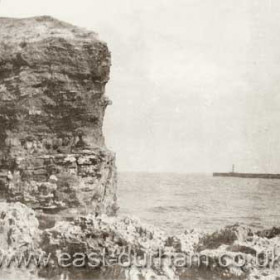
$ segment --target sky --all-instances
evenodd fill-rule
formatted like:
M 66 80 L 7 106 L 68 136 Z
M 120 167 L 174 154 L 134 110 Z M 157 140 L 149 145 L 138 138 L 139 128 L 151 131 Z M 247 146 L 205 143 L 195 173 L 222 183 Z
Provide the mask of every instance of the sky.
M 26 17 L 42 15 L 50 15 L 67 22 L 90 29 L 98 33 L 100 38 L 108 43 L 112 56 L 111 79 L 106 88 L 106 93 L 114 103 L 106 111 L 104 130 L 107 146 L 117 154 L 117 167 L 121 171 L 169 172 L 188 173 L 222 171 L 229 171 L 233 163 L 239 172 L 261 172 L 280 173 L 280 0 L 102 0 L 0 0 L 0 17 Z

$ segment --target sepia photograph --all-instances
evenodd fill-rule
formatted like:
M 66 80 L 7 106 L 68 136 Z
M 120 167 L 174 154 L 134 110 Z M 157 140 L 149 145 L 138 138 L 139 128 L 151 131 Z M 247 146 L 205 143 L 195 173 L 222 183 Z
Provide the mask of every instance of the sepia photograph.
M 0 0 L 0 280 L 280 280 L 280 0 L 4 0 Z

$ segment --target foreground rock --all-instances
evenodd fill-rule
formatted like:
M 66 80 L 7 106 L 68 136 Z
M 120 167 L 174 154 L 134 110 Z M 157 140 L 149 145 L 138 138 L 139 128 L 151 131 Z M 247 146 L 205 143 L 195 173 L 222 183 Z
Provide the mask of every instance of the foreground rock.
M 33 255 L 39 256 L 44 254 L 40 247 L 41 232 L 38 228 L 39 224 L 34 211 L 21 203 L 6 203 L 2 202 L 0 205 L 0 268 L 0 278 L 8 280 L 20 279 L 39 279 L 38 272 L 38 268 L 35 262 L 31 259 L 27 269 L 26 270 L 24 258 L 28 259 L 29 256 Z
M 112 214 L 116 213 L 116 178 L 115 155 L 106 149 L 102 129 L 104 113 L 109 101 L 105 95 L 105 86 L 109 79 L 110 63 L 110 54 L 105 43 L 99 40 L 96 34 L 49 17 L 37 17 L 26 19 L 18 19 L 0 18 L 0 186 L 10 202 L 19 201 L 33 208 L 40 208 L 46 210 L 57 210 L 74 207 L 89 209 L 94 212 Z
M 1 266 L 0 277 L 4 279 L 57 279 L 61 276 L 67 279 L 121 279 L 125 280 L 154 279 L 168 280 L 189 279 L 212 280 L 231 279 L 244 279 L 253 280 L 257 279 L 276 280 L 280 278 L 280 236 L 278 228 L 256 232 L 249 228 L 238 226 L 230 226 L 211 234 L 204 234 L 193 231 L 188 231 L 178 236 L 169 236 L 160 230 L 149 225 L 145 225 L 136 219 L 127 217 L 114 217 L 90 215 L 78 217 L 75 221 L 61 221 L 56 223 L 54 227 L 43 230 L 38 229 L 39 224 L 34 211 L 21 203 L 0 203 L 0 222 Z M 24 261 L 19 268 L 17 259 L 12 262 L 12 266 L 6 268 L 2 256 L 24 256 L 27 260 L 29 255 L 38 256 L 48 256 L 47 261 L 40 262 L 39 266 L 33 261 L 26 269 Z
M 208 267 L 208 268 L 222 277 L 229 279 L 236 277 L 242 279 L 250 279 L 248 280 L 259 279 L 276 280 L 280 279 L 280 232 L 279 228 L 273 228 L 268 230 L 258 231 L 254 231 L 250 228 L 237 225 L 229 226 L 212 234 L 207 234 L 202 237 L 197 245 L 198 251 L 201 255 L 207 255 L 210 261 Z
M 85 217 L 81 217 L 72 222 L 60 222 L 54 227 L 43 232 L 43 249 L 52 252 L 57 256 L 65 253 L 69 255 L 66 260 L 73 275 L 78 275 L 74 264 L 81 263 L 85 272 L 98 270 L 102 273 L 106 272 L 118 279 L 170 279 L 174 280 L 179 279 L 268 279 L 278 280 L 280 276 L 280 235 L 277 228 L 262 232 L 254 232 L 252 229 L 236 225 L 227 227 L 212 234 L 203 234 L 192 231 L 188 231 L 178 236 L 168 236 L 160 230 L 144 224 L 137 220 L 126 217 L 122 218 L 110 218 L 106 216 L 97 217 L 90 215 Z M 75 253 L 85 254 L 78 261 Z M 271 238 L 263 237 L 264 233 Z
M 20 203 L 8 203 L 2 202 L 0 205 L 0 247 L 2 251 L 9 252 L 23 252 L 27 251 L 34 250 L 39 247 L 40 236 L 40 232 L 38 228 L 39 224 L 34 211 L 26 206 Z

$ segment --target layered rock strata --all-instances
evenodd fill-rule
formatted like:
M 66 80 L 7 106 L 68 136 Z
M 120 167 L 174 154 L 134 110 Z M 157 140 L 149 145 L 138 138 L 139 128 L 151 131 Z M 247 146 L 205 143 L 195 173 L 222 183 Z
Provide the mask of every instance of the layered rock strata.
M 6 195 L 7 201 L 19 201 L 33 208 L 40 208 L 46 210 L 57 210 L 74 207 L 89 209 L 98 213 L 114 214 L 116 210 L 116 179 L 115 154 L 106 149 L 102 129 L 104 114 L 106 107 L 110 102 L 105 95 L 105 86 L 109 79 L 110 65 L 110 54 L 106 44 L 98 39 L 96 34 L 49 17 L 37 17 L 26 19 L 16 19 L 0 18 L 0 160 L 2 196 Z

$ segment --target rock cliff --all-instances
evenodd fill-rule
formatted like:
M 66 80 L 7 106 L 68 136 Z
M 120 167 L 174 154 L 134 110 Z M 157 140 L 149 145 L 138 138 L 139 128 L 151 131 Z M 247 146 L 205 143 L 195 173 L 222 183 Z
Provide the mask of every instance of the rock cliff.
M 103 213 L 114 214 L 116 210 L 116 179 L 115 154 L 106 149 L 102 129 L 105 108 L 111 102 L 105 95 L 105 86 L 109 79 L 110 65 L 110 53 L 105 43 L 99 40 L 96 34 L 49 17 L 45 16 L 25 19 L 0 18 L 0 167 L 1 171 L 0 178 L 2 195 L 6 194 L 7 200 L 13 202 L 20 201 L 35 209 L 56 210 L 72 207 L 77 207 Z

